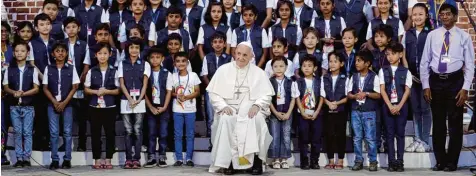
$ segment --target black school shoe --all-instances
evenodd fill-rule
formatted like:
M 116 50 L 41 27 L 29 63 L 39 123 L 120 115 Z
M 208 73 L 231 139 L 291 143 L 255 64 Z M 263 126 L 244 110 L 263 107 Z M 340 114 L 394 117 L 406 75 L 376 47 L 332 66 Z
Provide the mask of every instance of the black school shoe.
M 448 164 L 444 169 L 445 172 L 452 172 L 457 170 L 457 166 L 453 164 Z
M 167 167 L 168 166 L 165 159 L 159 159 L 159 161 L 157 165 L 160 167 Z
M 437 164 L 431 169 L 434 171 L 443 171 L 445 168 L 445 166 L 441 164 Z
M 157 163 L 155 159 L 149 159 L 145 165 L 143 166 L 146 168 L 151 168 L 155 167 Z
M 1 163 L 2 166 L 6 165 L 10 165 L 10 161 L 6 160 L 3 160 Z
M 17 162 L 12 166 L 16 168 L 25 167 L 23 165 L 23 161 L 21 160 L 17 160 Z
M 311 163 L 310 161 L 311 165 L 310 163 L 310 168 L 315 170 L 320 169 L 319 162 L 319 160 L 317 159 L 311 159 Z
M 52 162 L 49 167 L 50 170 L 54 170 L 59 168 L 59 161 L 52 161 Z
M 176 161 L 173 166 L 179 167 L 183 165 L 183 162 L 181 161 Z
M 354 166 L 350 169 L 353 171 L 359 171 L 363 169 L 363 163 L 361 162 L 355 162 Z
M 71 169 L 71 161 L 68 160 L 64 160 L 61 167 L 63 168 L 61 169 Z
M 403 162 L 399 162 L 396 168 L 396 172 L 404 172 L 404 166 Z
M 31 167 L 31 162 L 26 160 L 24 161 L 23 162 L 23 167 Z
M 378 163 L 376 162 L 371 162 L 369 165 L 369 171 L 373 171 L 371 172 L 376 171 L 378 170 Z
M 193 167 L 194 167 L 194 162 L 192 160 L 188 160 L 186 163 L 186 166 Z
M 306 155 L 306 157 L 301 157 L 300 166 L 301 169 L 304 170 L 309 170 L 310 168 L 309 163 L 309 159 Z
M 256 154 L 254 157 L 254 162 L 252 168 L 252 175 L 262 175 L 263 173 L 263 168 L 262 161 Z
M 397 165 L 393 162 L 389 162 L 387 170 L 389 172 L 395 172 L 397 169 Z

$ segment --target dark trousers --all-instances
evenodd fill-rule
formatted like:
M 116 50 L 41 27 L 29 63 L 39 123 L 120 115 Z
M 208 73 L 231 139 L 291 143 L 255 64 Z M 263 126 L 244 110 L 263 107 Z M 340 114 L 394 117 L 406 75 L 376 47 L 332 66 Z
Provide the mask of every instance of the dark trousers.
M 407 120 L 408 110 L 408 103 L 405 103 L 401 109 L 399 115 L 392 115 L 387 106 L 385 104 L 383 111 L 383 116 L 385 125 L 386 133 L 386 143 L 388 150 L 387 149 L 388 157 L 388 163 L 396 163 L 396 161 L 403 163 L 403 159 L 405 143 L 405 129 Z M 395 157 L 395 138 L 397 142 L 397 157 Z
M 91 124 L 91 129 L 92 147 L 93 159 L 100 159 L 102 151 L 101 143 L 102 129 L 104 129 L 106 138 L 106 159 L 112 159 L 113 155 L 115 151 L 115 120 L 117 112 L 115 108 L 97 108 L 89 107 L 89 111 L 91 114 L 90 122 Z
M 308 146 L 309 142 L 311 145 L 311 156 L 310 154 L 311 160 L 313 160 L 318 161 L 319 159 L 321 149 L 322 141 L 321 142 L 322 134 L 322 128 L 323 118 L 320 114 L 315 120 L 309 120 L 303 119 L 300 115 L 298 116 L 299 120 L 299 143 L 300 155 L 301 159 L 309 157 L 308 156 L 309 151 Z
M 44 94 L 42 93 L 44 89 L 40 88 L 39 93 L 35 96 L 34 103 L 35 114 L 33 139 L 33 149 L 36 150 L 49 150 L 50 139 L 49 122 L 47 111 L 47 107 L 48 103 L 45 103 L 45 100 L 48 100 Z
M 86 143 L 87 135 L 86 137 L 87 131 L 87 123 L 90 119 L 86 110 L 89 105 L 85 99 L 72 99 L 72 101 L 70 102 L 73 109 L 73 115 L 76 120 L 78 124 L 78 147 L 84 149 L 86 149 Z
M 4 115 L 6 115 L 5 110 L 4 105 L 5 104 L 3 100 L 1 100 L 1 131 L 2 139 L 1 157 L 1 161 L 2 163 L 8 161 L 8 160 L 5 154 L 8 138 L 8 126 L 6 125 L 6 121 L 7 117 Z
M 150 113 L 147 114 L 148 128 L 148 133 L 149 138 L 147 139 L 148 143 L 148 158 L 151 159 L 156 159 L 156 155 L 157 137 L 159 138 L 159 159 L 166 159 L 167 135 L 168 137 L 168 128 L 170 117 L 170 113 L 169 111 L 165 111 L 164 113 L 158 115 L 154 115 Z
M 455 99 L 456 95 L 462 88 L 464 81 L 463 72 L 458 70 L 458 73 L 454 73 L 446 79 L 441 79 L 437 74 L 430 74 L 430 85 L 432 97 L 431 107 L 433 118 L 433 129 L 432 133 L 433 141 L 433 147 L 435 156 L 437 163 L 443 165 L 450 164 L 457 165 L 462 146 L 463 132 L 463 106 L 459 107 L 456 106 L 457 99 Z M 449 140 L 448 151 L 445 150 L 446 143 L 447 129 L 449 132 Z M 448 128 L 446 122 L 448 118 Z
M 345 155 L 346 139 L 346 130 L 347 114 L 346 110 L 341 112 L 335 113 L 328 113 L 326 117 L 325 118 L 325 135 L 326 143 L 325 141 L 327 155 L 328 159 L 334 159 L 334 154 L 338 152 L 338 159 L 344 159 Z
M 384 148 L 386 148 L 386 134 L 385 123 L 385 119 L 382 114 L 382 106 L 377 106 L 376 111 L 376 140 L 377 150 L 379 150 L 380 149 L 382 145 L 382 140 L 383 142 Z M 384 105 L 383 100 L 379 101 L 379 105 Z

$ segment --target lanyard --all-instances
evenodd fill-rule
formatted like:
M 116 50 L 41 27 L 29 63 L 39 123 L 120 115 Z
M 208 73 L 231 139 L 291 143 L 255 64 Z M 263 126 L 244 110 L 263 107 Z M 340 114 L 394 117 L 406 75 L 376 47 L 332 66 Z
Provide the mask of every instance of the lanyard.
M 188 86 L 189 80 L 189 74 L 187 74 L 187 81 L 183 91 L 184 95 L 186 91 Z M 177 72 L 178 82 L 179 80 L 179 85 L 177 86 L 181 86 L 180 74 L 178 73 Z
M 301 12 L 304 6 L 303 4 L 303 6 L 298 9 L 300 10 L 296 10 L 294 14 L 294 21 L 295 19 L 294 23 L 297 23 L 298 19 L 297 21 L 299 15 L 300 15 Z
M 352 51 L 347 61 L 346 70 L 348 76 L 350 73 L 350 72 L 354 58 L 354 54 L 355 50 L 352 50 Z
M 352 9 L 355 4 L 355 2 L 358 0 L 353 0 L 352 4 L 349 8 L 348 3 L 344 3 L 345 7 L 349 10 L 353 10 Z
M 152 17 L 153 22 L 156 23 L 158 18 L 160 14 L 160 11 L 158 7 L 156 10 L 156 11 L 155 13 L 153 9 L 152 8 L 150 12 Z
M 282 89 L 285 80 L 284 79 L 279 83 L 278 90 L 280 95 L 283 94 L 283 87 Z
M 244 33 L 244 38 L 243 36 L 245 42 L 246 41 L 250 41 L 251 42 L 250 40 L 250 36 L 252 32 L 253 26 L 250 28 L 250 35 L 248 35 L 248 31 L 245 26 L 245 29 L 241 31 Z
M 368 72 L 367 74 L 364 78 L 364 80 L 362 81 L 360 81 L 361 77 L 361 75 L 362 74 L 358 73 L 359 84 L 358 87 L 360 91 L 364 91 L 363 90 L 365 83 L 365 81 L 368 75 Z

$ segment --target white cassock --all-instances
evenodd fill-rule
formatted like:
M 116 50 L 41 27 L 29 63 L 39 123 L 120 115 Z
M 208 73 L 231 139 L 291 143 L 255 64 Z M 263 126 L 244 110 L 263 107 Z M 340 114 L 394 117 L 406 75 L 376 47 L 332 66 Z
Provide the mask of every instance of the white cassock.
M 221 168 L 228 168 L 232 161 L 234 169 L 247 169 L 252 167 L 255 153 L 262 161 L 266 161 L 268 148 L 273 138 L 269 133 L 265 118 L 270 115 L 269 105 L 274 94 L 274 90 L 265 72 L 253 64 L 249 64 L 244 68 L 240 69 L 233 60 L 232 62 L 221 66 L 216 72 L 209 84 L 207 88 L 213 108 L 215 109 L 215 118 L 212 127 L 212 131 L 211 138 L 213 145 L 211 156 L 212 162 L 208 172 L 215 172 Z M 261 108 L 254 118 L 248 118 L 248 112 L 253 105 L 257 105 Z M 233 109 L 233 115 L 221 114 L 217 112 L 228 106 Z

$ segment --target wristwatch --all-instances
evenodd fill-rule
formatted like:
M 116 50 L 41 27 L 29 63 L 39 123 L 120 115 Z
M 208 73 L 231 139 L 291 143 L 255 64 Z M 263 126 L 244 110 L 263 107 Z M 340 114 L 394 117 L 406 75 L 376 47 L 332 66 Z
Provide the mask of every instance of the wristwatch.
M 368 97 L 370 93 L 369 92 L 365 92 L 366 96 L 367 97 Z

